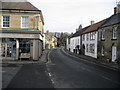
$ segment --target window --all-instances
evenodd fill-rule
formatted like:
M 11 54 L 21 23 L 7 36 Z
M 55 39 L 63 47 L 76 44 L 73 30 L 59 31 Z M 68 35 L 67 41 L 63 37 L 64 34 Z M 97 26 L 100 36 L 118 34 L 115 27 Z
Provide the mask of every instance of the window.
M 101 51 L 101 55 L 104 56 L 104 46 L 102 46 Z
M 88 43 L 86 46 L 86 52 L 88 52 Z
M 90 40 L 95 40 L 95 33 L 97 32 L 91 32 L 90 35 Z
M 10 27 L 10 16 L 3 16 L 3 20 L 2 27 Z
M 19 47 L 20 53 L 30 53 L 30 42 L 31 44 L 30 40 L 26 39 L 27 40 L 21 39 L 20 40 L 19 44 L 20 42 Z
M 95 52 L 95 45 L 94 44 L 90 44 L 90 48 L 89 52 L 94 54 Z
M 105 30 L 102 30 L 101 33 L 101 39 L 104 40 L 105 40 Z
M 87 42 L 89 39 L 89 34 L 88 32 L 86 39 L 87 37 Z
M 21 28 L 28 28 L 29 22 L 29 17 L 27 16 L 22 16 L 21 21 Z
M 82 35 L 82 40 L 85 41 L 85 34 Z
M 113 27 L 112 32 L 112 37 L 113 39 L 117 39 L 117 27 Z

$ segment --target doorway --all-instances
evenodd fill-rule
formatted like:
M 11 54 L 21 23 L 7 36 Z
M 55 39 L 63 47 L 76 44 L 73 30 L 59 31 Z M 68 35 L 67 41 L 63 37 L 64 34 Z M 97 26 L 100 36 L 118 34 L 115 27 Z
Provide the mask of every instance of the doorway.
M 1 55 L 3 59 L 11 59 L 12 60 L 14 55 L 13 50 L 13 44 L 2 43 L 1 46 L 1 52 L 2 50 Z
M 117 47 L 116 46 L 112 46 L 112 62 L 116 62 L 115 61 L 117 58 Z

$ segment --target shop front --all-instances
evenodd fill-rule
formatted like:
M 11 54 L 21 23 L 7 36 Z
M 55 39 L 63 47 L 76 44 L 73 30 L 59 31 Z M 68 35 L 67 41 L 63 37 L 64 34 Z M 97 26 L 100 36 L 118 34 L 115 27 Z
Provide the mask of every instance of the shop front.
M 38 60 L 42 53 L 42 37 L 38 31 L 27 32 L 23 31 L 25 32 L 20 33 L 22 32 L 12 33 L 13 32 L 9 33 L 7 32 L 3 33 L 5 32 L 0 33 L 0 40 L 1 40 L 0 44 L 1 50 L 0 54 L 3 60 L 24 60 L 22 59 L 27 60 Z
M 1 47 L 1 55 L 3 59 L 15 59 L 16 57 L 15 53 L 16 55 L 16 44 L 14 39 L 10 39 L 2 38 L 1 42 L 2 40 Z

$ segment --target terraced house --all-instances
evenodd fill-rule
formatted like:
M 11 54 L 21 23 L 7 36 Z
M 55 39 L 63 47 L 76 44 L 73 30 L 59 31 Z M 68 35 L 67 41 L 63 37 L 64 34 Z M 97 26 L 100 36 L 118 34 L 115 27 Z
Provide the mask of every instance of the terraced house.
M 43 43 L 43 27 L 44 23 L 42 14 L 41 10 L 40 10 L 34 6 L 29 2 L 1 2 L 2 6 L 1 8 L 0 6 L 0 15 L 1 13 L 0 20 L 0 41 L 3 41 L 0 43 L 1 49 L 2 49 L 0 54 L 2 57 L 2 59 L 7 59 L 16 60 L 24 58 L 28 58 L 32 60 L 38 60 L 42 53 Z
M 97 49 L 98 41 L 98 29 L 106 20 L 107 19 L 103 20 L 99 22 L 95 23 L 91 23 L 91 26 L 85 30 L 82 34 L 82 45 L 84 46 L 83 50 L 84 48 L 84 54 L 88 56 L 90 56 L 94 58 L 97 58 L 98 53 Z
M 114 10 L 114 16 L 113 14 L 110 18 L 109 16 L 108 20 L 100 27 L 99 31 L 98 46 L 98 56 L 100 59 L 104 59 L 105 60 L 114 62 L 117 61 L 115 62 L 120 62 L 120 4 L 118 4 L 117 7 L 114 8 L 115 12 Z

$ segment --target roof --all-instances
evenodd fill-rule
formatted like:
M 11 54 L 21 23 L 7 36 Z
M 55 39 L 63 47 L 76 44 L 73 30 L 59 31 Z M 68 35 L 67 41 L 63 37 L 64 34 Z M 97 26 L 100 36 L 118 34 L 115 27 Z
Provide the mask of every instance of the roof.
M 83 30 L 83 34 L 94 31 L 98 30 L 98 28 L 107 20 L 105 19 L 92 25 L 84 31 Z
M 108 20 L 100 27 L 104 27 L 114 25 L 120 23 L 120 13 L 116 14 L 115 14 L 108 18 Z
M 84 28 L 79 30 L 72 35 L 72 37 L 76 37 L 81 35 L 83 31 L 84 31 L 91 26 L 88 26 Z
M 38 11 L 39 9 L 34 6 L 29 2 L 2 2 L 2 9 L 5 10 L 29 10 Z

